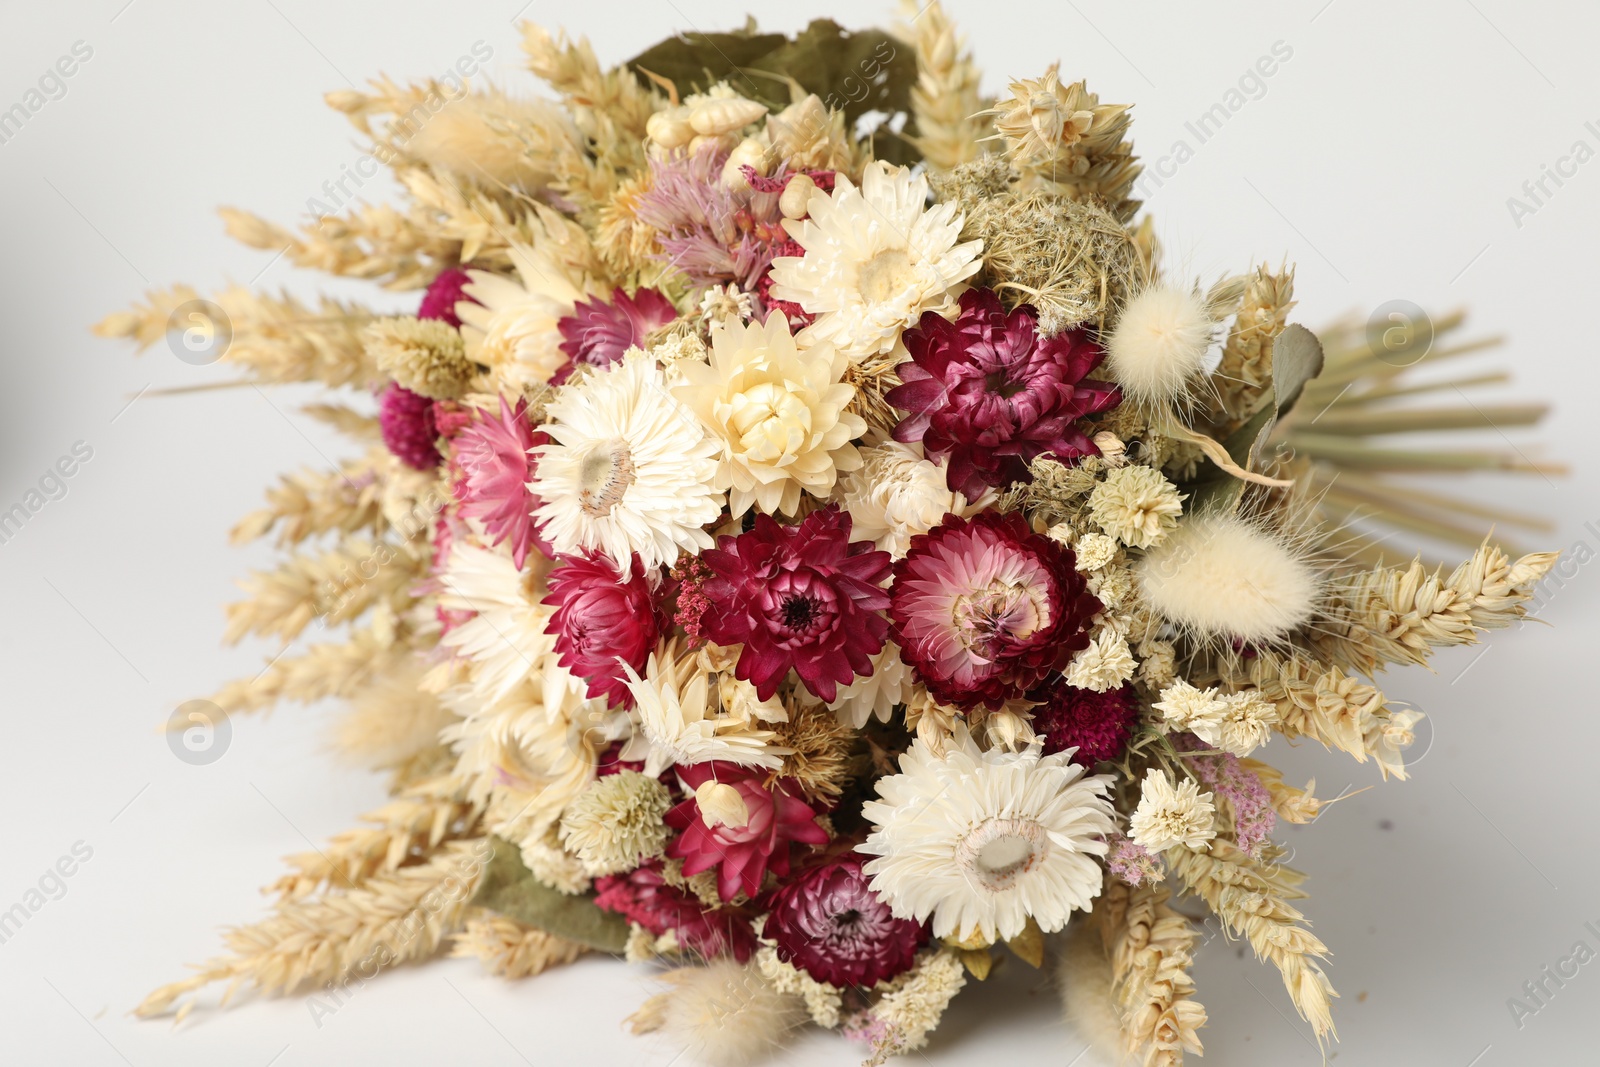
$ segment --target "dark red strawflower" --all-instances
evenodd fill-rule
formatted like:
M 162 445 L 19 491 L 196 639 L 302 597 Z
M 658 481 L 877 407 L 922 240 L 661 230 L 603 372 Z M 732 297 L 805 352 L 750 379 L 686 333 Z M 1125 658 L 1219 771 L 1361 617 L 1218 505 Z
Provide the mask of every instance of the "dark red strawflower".
M 560 319 L 557 327 L 564 339 L 559 348 L 569 357 L 568 363 L 551 378 L 551 386 L 562 384 L 579 363 L 602 367 L 617 362 L 629 347 L 642 346 L 648 333 L 677 319 L 677 312 L 669 300 L 654 288 L 641 287 L 631 297 L 620 287 L 614 290 L 610 304 L 598 298 L 576 301 L 573 313 Z
M 1062 683 L 1029 695 L 1044 702 L 1033 710 L 1033 729 L 1044 737 L 1043 751 L 1048 754 L 1076 747 L 1072 762 L 1091 768 L 1098 761 L 1113 760 L 1121 755 L 1138 717 L 1138 702 L 1131 686 L 1100 692 L 1077 688 Z
M 460 268 L 446 268 L 429 285 L 419 307 L 418 319 L 439 319 L 458 329 L 462 325 L 455 311 L 456 303 L 469 298 L 464 295 L 463 288 L 471 281 L 467 271 Z
M 437 466 L 441 458 L 436 445 L 438 433 L 435 425 L 432 400 L 411 391 L 395 383 L 391 383 L 380 399 L 379 422 L 382 437 L 389 450 L 410 467 L 419 470 L 429 470 Z
M 781 525 L 766 514 L 757 515 L 752 532 L 720 538 L 718 548 L 704 551 L 701 558 L 714 574 L 702 587 L 714 606 L 700 621 L 709 640 L 724 646 L 743 644 L 735 675 L 754 684 L 761 699 L 769 698 L 792 667 L 812 693 L 826 702 L 835 699 L 838 687 L 872 671 L 871 657 L 881 651 L 889 625 L 880 613 L 890 603 L 880 585 L 890 571 L 891 557 L 868 542 L 850 542 L 851 517 L 833 506 L 809 514 L 798 526 Z
M 667 856 L 684 860 L 683 872 L 687 877 L 716 867 L 719 894 L 723 900 L 733 900 L 740 892 L 754 898 L 768 869 L 780 877 L 789 874 L 791 844 L 825 845 L 829 835 L 815 821 L 816 813 L 801 797 L 790 779 L 779 779 L 769 789 L 765 784 L 768 771 L 715 761 L 677 767 L 677 772 L 689 796 L 668 812 L 664 820 L 669 827 L 682 832 L 667 845 Z M 706 825 L 693 792 L 711 780 L 736 788 L 749 812 L 745 826 Z
M 753 955 L 757 942 L 748 914 L 742 909 L 729 907 L 707 908 L 691 893 L 665 883 L 658 861 L 625 874 L 596 878 L 594 903 L 601 909 L 619 914 L 657 936 L 673 931 L 680 946 L 707 959 L 727 955 L 743 963 Z
M 648 582 L 638 555 L 633 555 L 630 575 L 622 576 L 608 556 L 588 551 L 578 555 L 558 557 L 559 565 L 550 574 L 545 602 L 556 607 L 545 632 L 556 635 L 555 649 L 560 666 L 587 682 L 587 697 L 605 697 L 611 705 L 630 709 L 634 703 L 621 667 L 625 663 L 641 674 L 660 633 Z
M 987 511 L 968 520 L 949 514 L 939 526 L 911 538 L 907 555 L 895 564 L 890 609 L 894 637 L 903 655 L 938 701 L 967 709 L 981 704 L 994 708 L 1034 688 L 1089 644 L 1088 624 L 1102 606 L 1076 570 L 1072 550 L 1032 531 L 1019 513 Z
M 924 313 L 917 328 L 905 332 L 904 341 L 913 361 L 896 367 L 903 384 L 885 394 L 887 402 L 910 413 L 893 431 L 896 441 L 921 442 L 930 458 L 949 457 L 946 480 L 951 489 L 975 500 L 986 487 L 1032 481 L 1026 464 L 1046 453 L 1064 462 L 1099 451 L 1077 422 L 1084 417 L 1116 407 L 1122 396 L 1115 385 L 1084 378 L 1101 362 L 1104 353 L 1080 331 L 1068 331 L 1043 340 L 1036 335 L 1037 314 L 1026 304 L 1007 314 L 994 291 L 973 288 L 961 296 L 959 314 L 952 323 L 933 311 Z
M 909 970 L 927 934 L 922 923 L 894 917 L 888 904 L 869 888 L 869 878 L 862 873 L 862 858 L 851 852 L 805 870 L 782 882 L 764 902 L 770 911 L 763 930 L 764 937 L 774 942 L 778 958 L 806 972 L 815 980 L 840 987 L 868 987 Z

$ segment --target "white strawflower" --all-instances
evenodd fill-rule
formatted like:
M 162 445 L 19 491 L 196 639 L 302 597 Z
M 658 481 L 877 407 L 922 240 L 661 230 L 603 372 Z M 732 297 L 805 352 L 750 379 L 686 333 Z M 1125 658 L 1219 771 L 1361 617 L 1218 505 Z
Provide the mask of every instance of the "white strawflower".
M 667 392 L 665 380 L 650 356 L 634 349 L 616 364 L 596 370 L 557 391 L 547 408 L 547 422 L 539 428 L 554 440 L 533 450 L 539 457 L 532 489 L 541 502 L 534 512 L 559 553 L 570 553 L 580 548 L 603 550 L 626 573 L 636 552 L 646 568 L 673 563 L 681 552 L 697 552 L 713 545 L 712 537 L 703 527 L 721 517 L 722 495 L 714 486 L 717 444 L 705 436 L 695 417 Z
M 655 777 L 672 764 L 688 765 L 713 760 L 777 770 L 790 749 L 774 744 L 777 734 L 742 716 L 719 715 L 712 706 L 709 675 L 699 667 L 695 654 L 683 654 L 671 643 L 651 654 L 643 678 L 626 663 L 622 664 L 647 751 L 640 753 L 636 744 L 623 751 L 623 759 L 645 759 L 645 774 Z
M 871 674 L 856 676 L 849 685 L 840 687 L 835 700 L 826 705 L 837 714 L 838 721 L 860 731 L 873 716 L 880 722 L 888 722 L 896 705 L 909 701 L 915 683 L 912 669 L 902 660 L 900 647 L 891 640 L 886 640 L 883 649 L 872 660 Z
M 1156 286 L 1144 290 L 1129 300 L 1105 342 L 1107 358 L 1104 366 L 1129 399 L 1144 406 L 1166 406 L 1185 399 L 1197 378 L 1206 371 L 1215 326 L 1202 296 L 1193 290 Z
M 1128 466 L 1111 470 L 1090 495 L 1090 517 L 1110 536 L 1131 547 L 1148 548 L 1161 542 L 1176 525 L 1182 512 L 1182 496 L 1174 485 L 1155 469 L 1144 466 Z
M 936 527 L 947 513 L 966 514 L 969 503 L 963 495 L 948 488 L 945 464 L 926 459 L 920 444 L 909 445 L 892 441 L 860 449 L 862 466 L 840 479 L 839 500 L 852 519 L 852 540 L 869 540 L 898 560 L 906 554 L 912 537 Z
M 515 244 L 508 249 L 517 278 L 476 270 L 468 271 L 471 281 L 462 289 L 466 298 L 456 304 L 467 358 L 490 367 L 500 392 L 513 395 L 545 382 L 568 361 L 560 346 L 559 319 L 572 313 L 576 301 L 599 293 L 586 278 L 575 278 L 558 258 L 546 251 Z
M 560 822 L 560 839 L 563 846 L 577 856 L 590 876 L 602 876 L 630 870 L 662 854 L 671 832 L 662 820 L 673 805 L 667 787 L 653 777 L 626 769 L 596 779 L 566 807 Z
M 878 799 L 863 804 L 863 814 L 875 827 L 860 850 L 878 857 L 864 865 L 873 889 L 885 898 L 896 916 L 924 921 L 932 915 L 934 936 L 964 939 L 977 935 L 988 941 L 1020 935 L 1031 916 L 1043 932 L 1063 929 L 1073 910 L 1088 908 L 1101 889 L 1102 872 L 1094 857 L 1106 854 L 1105 836 L 1113 831 L 1112 808 L 1106 797 L 1111 778 L 1085 775 L 1066 752 L 1043 756 L 1037 745 L 1018 753 L 980 750 L 964 724 L 957 722 L 939 757 L 921 736 L 900 759 L 900 772 L 877 781 Z
M 928 185 L 925 177 L 882 161 L 867 165 L 860 189 L 839 174 L 832 195 L 814 191 L 807 203 L 808 219 L 784 221 L 789 234 L 806 250 L 803 257 L 778 257 L 772 265 L 772 297 L 797 303 L 819 318 L 805 330 L 807 340 L 831 343 L 852 356 L 887 353 L 895 346 L 903 330 L 915 325 L 925 310 L 953 316 L 958 287 L 980 268 L 981 240 L 958 243 L 964 220 L 951 203 L 927 207 Z
M 849 365 L 844 355 L 825 343 L 799 351 L 782 315 L 773 314 L 763 324 L 728 321 L 713 330 L 710 363 L 679 362 L 679 379 L 672 387 L 673 394 L 705 426 L 717 447 L 718 462 L 709 480 L 719 489 L 730 489 L 730 511 L 736 518 L 753 506 L 768 514 L 795 513 L 803 491 L 825 498 L 833 492 L 839 472 L 855 470 L 862 462 L 853 441 L 867 430 L 863 418 L 845 410 L 857 390 L 841 381 Z
M 1137 668 L 1137 662 L 1132 655 L 1125 637 L 1114 630 L 1107 628 L 1096 633 L 1088 646 L 1074 655 L 1065 673 L 1067 683 L 1076 688 L 1104 692 L 1120 686 L 1132 677 Z
M 1130 821 L 1130 838 L 1151 853 L 1157 853 L 1175 845 L 1181 845 L 1203 851 L 1215 836 L 1213 794 L 1199 792 L 1196 782 L 1187 778 L 1175 787 L 1166 772 L 1157 768 L 1150 768 L 1141 784 L 1141 799 Z
M 472 617 L 456 626 L 440 639 L 440 644 L 473 663 L 470 685 L 486 701 L 500 701 L 525 679 L 544 672 L 562 670 L 550 654 L 556 638 L 545 632 L 553 610 L 540 604 L 542 590 L 530 586 L 531 573 L 521 572 L 506 554 L 458 542 L 454 544 L 438 577 L 442 588 L 438 599 L 441 609 L 473 613 Z

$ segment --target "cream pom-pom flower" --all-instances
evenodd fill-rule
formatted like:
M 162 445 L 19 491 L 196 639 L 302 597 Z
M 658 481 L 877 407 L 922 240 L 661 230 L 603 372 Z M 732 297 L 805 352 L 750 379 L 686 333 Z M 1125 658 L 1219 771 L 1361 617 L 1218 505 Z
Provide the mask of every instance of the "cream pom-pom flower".
M 880 160 L 867 166 L 859 188 L 839 174 L 832 194 L 814 191 L 807 203 L 808 219 L 784 221 L 785 229 L 806 250 L 802 257 L 779 257 L 772 263 L 773 297 L 795 302 L 818 319 L 803 334 L 803 340 L 829 342 L 854 357 L 892 351 L 902 331 L 915 325 L 925 310 L 952 316 L 961 284 L 980 268 L 981 240 L 958 241 L 964 220 L 951 203 L 927 207 L 928 179 Z
M 1186 399 L 1198 377 L 1205 372 L 1216 326 L 1201 294 L 1188 289 L 1152 285 L 1130 299 L 1106 339 L 1106 368 L 1127 398 L 1149 407 L 1170 405 Z
M 1095 633 L 1089 645 L 1074 655 L 1065 672 L 1067 683 L 1075 688 L 1104 692 L 1121 685 L 1132 677 L 1138 665 L 1124 636 L 1109 628 L 1104 628 Z
M 898 560 L 906 554 L 912 537 L 936 527 L 949 512 L 965 517 L 977 509 L 962 494 L 948 488 L 945 463 L 926 459 L 920 443 L 906 444 L 890 441 L 860 449 L 862 465 L 840 479 L 838 497 L 842 507 L 852 516 L 852 540 L 869 540 Z
M 1030 916 L 1044 932 L 1063 929 L 1073 910 L 1089 908 L 1100 891 L 1102 875 L 1095 857 L 1106 854 L 1104 836 L 1114 831 L 1107 776 L 1085 776 L 1084 769 L 1070 761 L 1075 749 L 1044 756 L 1036 745 L 1019 752 L 981 751 L 964 724 L 957 723 L 940 756 L 920 736 L 900 759 L 900 773 L 878 780 L 878 799 L 863 804 L 863 814 L 875 827 L 860 850 L 876 857 L 863 868 L 896 916 L 924 921 L 932 916 L 934 937 L 1012 938 L 1023 932 Z
M 662 820 L 673 804 L 668 788 L 655 778 L 625 768 L 598 778 L 573 799 L 562 814 L 559 831 L 561 844 L 577 857 L 587 875 L 598 876 L 624 872 L 662 854 L 671 832 Z
M 839 472 L 855 470 L 862 461 L 853 440 L 866 432 L 864 419 L 846 410 L 856 389 L 842 380 L 849 364 L 844 354 L 826 343 L 799 350 L 783 316 L 773 313 L 764 324 L 743 324 L 730 320 L 713 330 L 709 363 L 679 362 L 679 379 L 672 387 L 673 394 L 703 424 L 720 450 L 712 485 L 730 491 L 730 511 L 736 518 L 753 506 L 768 514 L 795 514 L 803 491 L 825 498 L 834 490 Z
M 1177 845 L 1204 850 L 1215 836 L 1213 793 L 1200 793 L 1196 782 L 1187 778 L 1175 786 L 1166 772 L 1158 768 L 1150 768 L 1141 784 L 1141 799 L 1130 820 L 1129 834 L 1132 840 L 1153 854 Z
M 471 280 L 462 290 L 467 298 L 455 304 L 468 359 L 489 366 L 500 392 L 514 394 L 545 382 L 568 361 L 561 349 L 560 318 L 571 314 L 578 300 L 601 293 L 586 276 L 576 276 L 558 257 L 543 249 L 514 244 L 508 249 L 517 278 L 476 270 L 468 271 Z
M 633 350 L 617 363 L 593 371 L 558 390 L 546 410 L 547 421 L 539 428 L 554 440 L 531 450 L 539 457 L 531 489 L 540 502 L 534 511 L 558 553 L 571 553 L 581 548 L 603 550 L 625 574 L 635 552 L 646 568 L 673 563 L 681 553 L 710 548 L 714 541 L 704 527 L 721 516 L 723 494 L 715 487 L 717 443 L 706 436 L 694 416 L 668 393 L 663 375 L 645 352 Z
M 1182 496 L 1174 485 L 1157 470 L 1150 467 L 1134 465 L 1110 470 L 1105 479 L 1090 494 L 1090 516 L 1108 535 L 1131 547 L 1148 548 L 1160 543 L 1177 523 L 1182 513 Z
M 1202 639 L 1234 639 L 1255 644 L 1278 643 L 1313 617 L 1324 595 L 1324 580 L 1301 550 L 1286 537 L 1238 515 L 1221 513 L 1189 515 L 1166 538 L 1133 566 L 1144 602 L 1162 617 Z

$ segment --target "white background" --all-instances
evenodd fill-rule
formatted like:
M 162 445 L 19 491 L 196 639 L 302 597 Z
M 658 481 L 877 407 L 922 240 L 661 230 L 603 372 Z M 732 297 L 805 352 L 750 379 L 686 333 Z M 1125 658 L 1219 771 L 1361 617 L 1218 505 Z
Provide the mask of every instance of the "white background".
M 0 1059 L 7 1063 L 304 1065 L 345 1063 L 668 1064 L 677 1050 L 624 1034 L 618 1024 L 649 990 L 649 972 L 601 959 L 515 985 L 456 960 L 385 975 L 318 1027 L 301 997 L 198 1014 L 180 1030 L 125 1015 L 146 991 L 214 952 L 220 926 L 261 916 L 279 855 L 308 848 L 382 800 L 380 780 L 338 766 L 326 741 L 331 708 L 292 708 L 238 722 L 226 757 L 204 768 L 175 760 L 158 728 L 177 704 L 260 667 L 272 647 L 219 648 L 222 604 L 267 548 L 228 549 L 225 532 L 281 470 L 324 465 L 342 447 L 295 410 L 308 394 L 243 389 L 164 398 L 140 390 L 219 381 L 225 366 L 190 368 L 160 345 L 142 357 L 88 335 L 88 325 L 155 286 L 186 280 L 208 290 L 230 279 L 311 294 L 319 282 L 225 240 L 212 206 L 232 203 L 290 224 L 361 149 L 320 94 L 384 72 L 400 78 L 438 74 L 483 40 L 502 83 L 528 90 L 512 23 L 520 0 L 475 3 L 144 0 L 38 5 L 6 0 L 0 39 L 0 110 L 13 104 L 78 40 L 94 55 L 0 152 L 1 511 L 81 440 L 94 456 L 0 552 L 0 682 L 4 709 L 0 911 L 81 840 L 94 855 L 0 952 Z M 1285 255 L 1298 262 L 1299 320 L 1311 325 L 1402 297 L 1436 309 L 1470 304 L 1479 331 L 1506 334 L 1516 396 L 1556 401 L 1541 440 L 1575 465 L 1572 477 L 1479 487 L 1561 519 L 1552 547 L 1600 550 L 1594 445 L 1596 258 L 1600 162 L 1591 162 L 1518 226 L 1505 201 L 1582 139 L 1600 149 L 1600 80 L 1591 53 L 1600 25 L 1592 5 L 1469 0 L 1130 5 L 1092 0 L 1035 4 L 954 1 L 948 5 L 975 45 L 991 91 L 1056 59 L 1111 101 L 1134 101 L 1140 154 L 1156 159 L 1279 40 L 1293 56 L 1150 200 L 1175 261 L 1205 279 Z M 1375 787 L 1332 808 L 1316 826 L 1287 834 L 1313 895 L 1305 907 L 1334 953 L 1341 1063 L 1460 1066 L 1582 1061 L 1592 1054 L 1600 963 L 1590 963 L 1519 1029 L 1505 1002 L 1600 926 L 1594 761 L 1597 571 L 1583 566 L 1549 598 L 1541 625 L 1498 635 L 1489 654 L 1466 650 L 1385 680 L 1390 695 L 1427 711 L 1433 732 L 1413 782 Z M 1084 1044 L 1059 1022 L 1054 991 L 1013 959 L 992 983 L 963 994 L 925 1058 L 935 1064 L 1073 1064 Z M 1320 1064 L 1272 971 L 1218 938 L 1197 968 L 1209 1064 Z M 743 21 L 739 2 L 536 3 L 523 16 L 591 36 L 604 62 L 620 61 L 675 29 L 724 29 Z M 1269 756 L 1329 794 L 1378 782 L 1369 766 L 1277 742 Z M 826 13 L 854 26 L 888 21 L 888 5 L 807 2 L 757 9 L 764 27 L 793 30 Z M 854 1064 L 859 1048 L 813 1034 L 785 1062 Z

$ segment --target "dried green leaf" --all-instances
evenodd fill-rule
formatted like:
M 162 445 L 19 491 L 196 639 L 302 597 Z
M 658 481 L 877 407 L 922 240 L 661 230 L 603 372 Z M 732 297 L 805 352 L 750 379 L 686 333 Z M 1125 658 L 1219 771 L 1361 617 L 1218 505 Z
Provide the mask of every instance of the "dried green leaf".
M 528 925 L 599 951 L 620 955 L 624 950 L 629 932 L 628 924 L 621 916 L 598 909 L 590 895 L 568 895 L 539 881 L 526 868 L 516 845 L 496 837 L 492 839 L 493 853 L 479 890 L 472 903 Z

